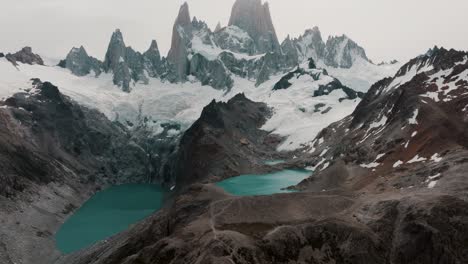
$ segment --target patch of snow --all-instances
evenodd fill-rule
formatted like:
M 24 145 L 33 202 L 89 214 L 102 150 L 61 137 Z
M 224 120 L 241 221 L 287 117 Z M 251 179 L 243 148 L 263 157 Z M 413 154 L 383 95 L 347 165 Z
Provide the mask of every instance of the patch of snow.
M 418 154 L 410 160 L 407 162 L 411 164 L 412 163 L 423 162 L 427 160 L 426 158 L 418 156 L 420 155 Z
M 396 168 L 402 165 L 404 163 L 400 160 L 398 160 L 398 161 L 394 163 L 393 168 Z
M 419 113 L 419 109 L 415 109 L 414 113 L 413 111 L 413 116 L 408 120 L 409 122 L 409 124 L 417 125 L 418 124 L 417 117 Z
M 408 148 L 410 141 L 411 140 L 408 140 L 405 145 L 404 147 L 406 148 L 404 149 Z
M 442 161 L 442 157 L 437 153 L 436 153 L 429 159 L 432 161 L 437 163 L 441 161 Z
M 402 64 L 398 63 L 389 65 L 375 65 L 361 58 L 357 58 L 350 69 L 341 68 L 337 68 L 326 66 L 323 62 L 319 62 L 320 67 L 325 68 L 331 76 L 333 76 L 340 80 L 343 84 L 351 88 L 361 92 L 367 92 L 371 86 L 371 85 L 384 78 L 394 76 Z
M 329 148 L 326 148 L 326 150 L 325 148 L 319 156 L 323 157 L 323 156 L 328 152 Z
M 412 138 L 416 136 L 418 133 L 417 131 L 414 131 L 411 136 Z
M 243 60 L 241 59 L 250 60 L 255 60 L 259 59 L 265 55 L 266 54 L 255 55 L 251 55 L 233 52 L 233 51 L 221 49 L 221 48 L 214 44 L 205 44 L 200 37 L 200 36 L 195 35 L 192 39 L 192 50 L 194 53 L 198 53 L 204 56 L 206 59 L 211 60 L 216 60 L 222 52 L 227 52 L 233 54 L 236 59 Z
M 434 188 L 436 185 L 438 181 L 431 181 L 430 183 L 429 181 L 428 188 L 430 189 Z
M 379 166 L 380 164 L 381 163 L 373 162 L 372 163 L 366 164 L 361 164 L 360 166 L 364 168 L 370 168 L 368 169 L 372 168 L 375 168 Z
M 426 64 L 421 64 L 409 66 L 411 68 L 407 69 L 406 68 L 406 73 L 403 75 L 395 77 L 393 81 L 383 90 L 383 94 L 388 92 L 396 89 L 402 85 L 410 81 L 417 75 L 421 73 L 429 71 L 433 69 L 433 67 L 430 63 L 426 62 Z

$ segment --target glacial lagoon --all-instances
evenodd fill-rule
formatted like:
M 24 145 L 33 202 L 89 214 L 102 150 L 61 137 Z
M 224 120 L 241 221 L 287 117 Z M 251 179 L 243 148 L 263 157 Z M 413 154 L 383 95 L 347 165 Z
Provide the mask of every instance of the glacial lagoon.
M 58 249 L 63 253 L 67 254 L 84 248 L 127 229 L 133 224 L 145 218 L 161 208 L 165 191 L 157 185 L 147 184 L 124 184 L 126 185 L 114 186 L 99 192 L 94 195 L 65 222 L 55 236 Z
M 234 195 L 239 196 L 268 195 L 280 193 L 294 192 L 290 190 L 284 190 L 284 188 L 297 184 L 311 175 L 313 171 L 307 170 L 284 170 L 265 174 L 252 174 L 242 175 L 224 180 L 215 184 L 222 188 L 227 192 Z

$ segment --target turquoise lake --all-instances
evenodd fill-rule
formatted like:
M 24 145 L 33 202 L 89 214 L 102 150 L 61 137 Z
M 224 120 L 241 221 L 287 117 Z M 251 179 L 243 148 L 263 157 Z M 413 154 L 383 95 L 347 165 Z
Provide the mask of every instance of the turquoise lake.
M 272 173 L 255 175 L 255 174 L 242 175 L 224 180 L 215 184 L 222 188 L 227 192 L 234 195 L 241 196 L 264 195 L 269 195 L 277 193 L 281 193 L 294 192 L 289 190 L 281 190 L 284 188 L 297 184 L 311 175 L 313 171 L 305 170 L 285 170 Z
M 62 252 L 67 254 L 91 245 L 129 228 L 129 226 L 143 219 L 161 208 L 163 203 L 164 190 L 157 185 L 147 184 L 127 184 L 125 185 L 115 186 L 99 192 L 92 197 L 67 220 L 56 234 L 56 241 L 58 249 Z

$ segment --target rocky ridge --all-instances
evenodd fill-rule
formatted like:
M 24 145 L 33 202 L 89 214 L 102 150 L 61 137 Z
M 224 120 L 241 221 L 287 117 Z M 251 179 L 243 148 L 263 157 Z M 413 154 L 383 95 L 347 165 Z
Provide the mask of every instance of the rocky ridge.
M 268 3 L 264 3 L 260 0 L 237 0 L 233 6 L 229 22 L 226 27 L 222 27 L 219 23 L 213 32 L 205 22 L 195 17 L 191 18 L 188 4 L 184 3 L 180 8 L 173 26 L 171 46 L 166 59 L 160 55 L 156 42 L 153 41 L 149 50 L 142 54 L 125 45 L 121 32 L 117 29 L 112 36 L 105 58 L 102 63 L 87 55 L 84 49 L 73 48 L 67 57 L 60 65 L 71 70 L 75 74 L 79 76 L 87 75 L 92 71 L 98 75 L 101 71 L 114 74 L 113 82 L 125 91 L 129 92 L 136 83 L 148 84 L 149 78 L 158 78 L 164 81 L 175 82 L 183 82 L 197 80 L 216 89 L 229 91 L 233 87 L 235 76 L 254 81 L 257 86 L 269 80 L 272 76 L 286 72 L 310 58 L 314 59 L 318 63 L 329 67 L 349 69 L 358 61 L 371 64 L 365 53 L 364 49 L 346 36 L 330 37 L 325 43 L 322 39 L 320 31 L 317 27 L 306 31 L 302 37 L 292 39 L 288 36 L 280 46 L 272 20 Z
M 366 54 L 364 49 L 345 35 L 339 36 L 330 36 L 325 43 L 323 40 L 321 33 L 318 27 L 314 27 L 314 28 L 306 30 L 303 35 L 293 39 L 288 38 L 281 44 L 283 51 L 291 54 L 291 56 L 297 56 L 297 60 L 301 62 L 311 58 L 318 62 L 330 67 L 339 68 L 351 68 L 357 60 L 362 60 L 371 63 Z
M 38 55 L 32 52 L 32 48 L 30 47 L 24 47 L 19 51 L 13 54 L 9 53 L 5 55 L 4 55 L 6 59 L 12 63 L 13 65 L 18 66 L 18 62 L 25 64 L 31 64 L 44 65 L 42 58 Z
M 84 76 L 93 72 L 96 77 L 104 72 L 113 74 L 113 83 L 122 88 L 125 92 L 130 92 L 135 83 L 148 84 L 150 78 L 159 78 L 173 83 L 177 80 L 174 68 L 165 58 L 160 56 L 158 46 L 155 40 L 152 41 L 148 50 L 143 53 L 138 52 L 126 46 L 121 32 L 118 28 L 112 35 L 109 44 L 104 61 L 101 61 L 88 55 L 84 47 L 76 48 L 72 48 L 66 58 L 59 63 L 59 66 L 69 69 L 72 73 L 78 76 Z

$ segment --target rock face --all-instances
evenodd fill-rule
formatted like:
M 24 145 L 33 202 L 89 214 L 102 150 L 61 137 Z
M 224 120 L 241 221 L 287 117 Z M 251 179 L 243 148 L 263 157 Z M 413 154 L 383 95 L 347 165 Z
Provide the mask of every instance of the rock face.
M 33 64 L 44 65 L 44 63 L 42 59 L 39 55 L 33 53 L 31 47 L 24 47 L 19 51 L 13 54 L 9 53 L 5 56 L 8 61 L 10 61 L 13 65 L 17 66 L 19 62 L 32 65 Z
M 191 22 L 188 4 L 185 2 L 180 8 L 179 13 L 174 24 L 173 28 L 171 48 L 170 49 L 167 57 L 170 62 L 176 66 L 176 71 L 179 81 L 185 80 L 187 74 L 188 58 L 188 54 L 187 49 L 193 36 L 192 33 L 192 22 Z
M 177 180 L 177 186 L 184 186 L 195 182 L 219 180 L 255 170 L 255 162 L 267 153 L 274 151 L 274 145 L 267 143 L 270 138 L 267 132 L 259 129 L 270 115 L 270 111 L 265 104 L 253 102 L 246 98 L 242 93 L 234 97 L 226 103 L 214 101 L 204 108 L 200 118 L 186 131 L 180 142 L 179 149 L 172 165 L 172 172 Z
M 256 45 L 256 50 L 255 54 L 260 54 L 270 52 L 276 52 L 280 51 L 280 45 L 274 28 L 269 9 L 268 3 L 262 4 L 261 0 L 237 0 L 234 4 L 228 26 L 235 26 L 247 32 L 254 41 Z
M 101 62 L 95 58 L 89 56 L 83 46 L 79 48 L 74 48 L 70 51 L 65 60 L 60 62 L 60 66 L 68 69 L 74 74 L 78 76 L 85 76 L 93 72 L 96 77 L 100 75 L 102 71 L 103 66 Z
M 113 74 L 113 83 L 122 88 L 123 91 L 130 92 L 135 83 L 139 83 L 148 84 L 150 77 L 155 78 L 159 78 L 164 81 L 174 82 L 177 81 L 175 70 L 171 64 L 163 57 L 161 57 L 156 40 L 152 41 L 148 50 L 142 54 L 134 50 L 130 47 L 126 47 L 121 31 L 118 28 L 112 35 L 105 57 L 104 63 L 88 55 L 84 47 L 74 48 L 69 52 L 66 59 L 60 62 L 59 66 L 69 69 L 72 73 L 78 76 L 83 76 L 94 72 L 96 77 L 104 72 Z
M 294 49 L 291 47 L 287 47 L 284 45 L 291 46 L 296 46 L 293 48 L 297 51 L 299 61 L 303 61 L 311 58 L 316 61 L 318 61 L 324 58 L 326 49 L 325 44 L 322 38 L 321 33 L 318 27 L 314 27 L 313 29 L 309 29 L 305 31 L 305 33 L 298 38 L 291 40 L 287 39 L 282 43 L 283 51 L 285 47 L 289 50 Z M 292 42 L 293 44 L 288 43 Z
M 272 25 L 267 4 L 262 5 L 260 1 L 238 1 L 233 8 L 233 15 L 229 26 L 217 29 L 213 32 L 207 27 L 206 23 L 195 18 L 190 20 L 189 8 L 187 4 L 182 5 L 174 25 L 172 43 L 167 59 L 175 66 L 179 81 L 186 81 L 188 75 L 192 75 L 202 82 L 202 85 L 210 85 L 217 89 L 229 90 L 233 84 L 231 74 L 255 80 L 258 85 L 264 82 L 272 75 L 285 70 L 297 64 L 297 57 L 292 56 L 286 57 L 282 52 Z M 242 12 L 249 9 L 253 5 L 262 16 L 245 22 L 241 22 L 240 16 Z
M 246 53 L 244 54 L 254 55 L 256 51 L 255 43 L 252 37 L 248 33 L 236 26 L 232 25 L 215 31 L 215 38 L 220 48 L 225 49 L 223 50 L 228 50 L 239 53 Z
M 233 87 L 234 82 L 230 76 L 230 74 L 219 60 L 210 61 L 203 56 L 199 54 L 195 54 L 190 61 L 189 70 L 189 74 L 196 77 L 200 81 L 202 85 L 208 85 L 216 89 L 229 89 Z
M 318 27 L 314 27 L 313 29 L 306 30 L 304 34 L 299 37 L 292 40 L 288 38 L 282 43 L 283 52 L 287 52 L 293 56 L 295 55 L 293 50 L 295 49 L 297 54 L 297 60 L 300 62 L 304 61 L 310 58 L 317 62 L 321 62 L 327 66 L 338 68 L 351 68 L 357 60 L 362 60 L 366 62 L 370 62 L 366 55 L 365 50 L 355 42 L 344 35 L 340 36 L 330 37 L 325 43 L 322 38 L 321 33 Z
M 29 92 L 16 94 L 5 101 L 1 110 L 4 124 L 2 147 L 3 152 L 2 157 L 4 172 L 2 181 L 4 182 L 0 189 L 0 195 L 11 196 L 32 184 L 45 184 L 54 180 L 60 180 L 60 173 L 67 169 L 79 172 L 85 181 L 92 181 L 113 175 L 115 182 L 129 181 L 133 178 L 136 182 L 148 178 L 147 171 L 149 163 L 145 153 L 138 146 L 128 139 L 128 132 L 108 120 L 101 113 L 81 107 L 60 93 L 57 87 L 47 82 L 43 83 L 35 79 L 33 88 Z M 135 162 L 135 166 L 126 166 L 130 163 Z
M 409 62 L 392 78 L 387 78 L 374 85 L 353 114 L 323 130 L 312 145 L 284 167 L 314 166 L 314 174 L 296 187 L 308 191 L 266 196 L 234 197 L 209 184 L 194 184 L 182 192 L 172 204 L 129 230 L 102 243 L 62 259 L 59 263 L 85 264 L 112 263 L 266 263 L 409 263 L 413 264 L 434 263 L 463 263 L 467 258 L 468 223 L 467 126 L 468 53 L 441 49 L 433 49 L 428 53 Z M 239 113 L 237 105 L 213 103 L 206 108 L 199 121 L 186 134 L 180 144 L 191 147 L 181 151 L 187 176 L 181 179 L 189 183 L 193 180 L 212 182 L 222 177 L 222 170 L 216 168 L 233 168 L 231 161 L 241 161 L 249 152 L 238 151 L 245 146 L 258 147 L 253 138 L 242 139 L 237 129 L 228 138 L 226 128 L 241 126 L 252 121 L 235 125 L 236 120 L 244 121 L 245 116 L 229 116 L 228 112 Z M 231 143 L 233 138 L 240 139 L 237 147 L 223 148 Z M 252 109 L 244 106 L 240 109 Z
M 354 63 L 357 59 L 362 59 L 366 61 L 369 61 L 363 48 L 359 46 L 353 41 L 343 34 L 342 36 L 336 37 L 330 37 L 327 41 L 326 45 L 325 60 L 326 65 L 331 66 L 337 68 L 351 68 Z

